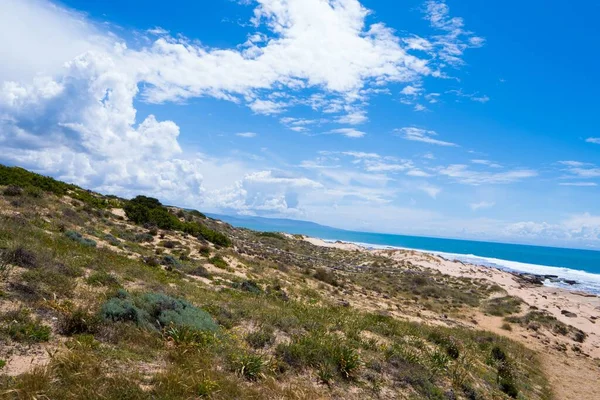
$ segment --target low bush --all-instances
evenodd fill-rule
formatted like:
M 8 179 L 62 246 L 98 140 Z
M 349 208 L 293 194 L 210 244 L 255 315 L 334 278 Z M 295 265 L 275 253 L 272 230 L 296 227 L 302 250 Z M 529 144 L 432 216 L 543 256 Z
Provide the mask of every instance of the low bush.
M 201 246 L 199 250 L 199 254 L 204 257 L 210 257 L 211 250 L 209 246 Z
M 281 344 L 277 347 L 276 352 L 279 358 L 291 366 L 297 368 L 309 367 L 316 368 L 323 368 L 323 366 L 329 366 L 336 370 L 339 375 L 346 379 L 351 378 L 361 365 L 361 361 L 358 352 L 341 338 L 334 335 L 313 332 L 308 334 L 294 338 L 292 342 L 288 344 Z
M 112 321 L 131 321 L 141 326 L 162 329 L 170 326 L 185 327 L 202 331 L 216 331 L 218 327 L 212 318 L 208 313 L 184 300 L 175 298 L 159 293 L 148 293 L 132 297 L 121 290 L 117 297 L 109 299 L 102 307 L 101 314 L 105 319 Z
M 116 237 L 111 234 L 107 234 L 104 236 L 104 240 L 105 240 L 112 246 L 118 247 L 121 243 Z
M 73 231 L 66 231 L 65 234 L 68 238 L 74 241 L 79 243 L 84 246 L 92 247 L 96 247 L 97 245 L 96 241 L 83 237 L 79 232 Z
M 266 327 L 259 330 L 250 333 L 246 335 L 245 339 L 248 344 L 252 347 L 256 349 L 261 349 L 269 346 L 273 344 L 275 340 L 274 332 L 272 328 L 266 328 Z
M 13 340 L 18 342 L 31 343 L 47 342 L 50 338 L 51 328 L 33 319 L 32 318 L 29 311 L 25 309 L 15 311 L 6 313 L 0 317 L 0 321 L 4 322 L 0 328 L 1 331 L 6 334 Z
M 14 185 L 9 185 L 4 189 L 3 194 L 6 196 L 20 196 L 23 194 L 23 190 L 20 186 Z
M 256 282 L 249 280 L 247 280 L 240 283 L 236 282 L 232 284 L 232 287 L 237 288 L 250 293 L 255 294 L 260 294 L 264 292 Z
M 573 339 L 577 338 L 578 340 L 584 341 L 587 335 L 582 331 L 570 325 L 568 325 L 560 321 L 546 311 L 539 311 L 536 310 L 528 312 L 525 316 L 512 316 L 504 318 L 508 322 L 519 324 L 529 329 L 538 330 L 541 326 L 557 334 L 565 336 L 571 334 Z
M 287 239 L 286 238 L 283 234 L 275 232 L 261 232 L 257 233 L 257 236 L 262 237 L 271 238 L 284 241 Z
M 21 276 L 23 280 L 28 286 L 34 297 L 52 298 L 55 297 L 70 297 L 73 295 L 73 291 L 77 283 L 73 278 L 53 268 L 47 267 L 43 267 L 25 271 Z
M 228 263 L 219 255 L 217 255 L 209 259 L 209 262 L 218 268 L 225 269 L 228 267 Z
M 520 298 L 512 296 L 505 296 L 503 297 L 498 297 L 488 300 L 485 304 L 483 309 L 485 313 L 496 316 L 503 316 L 513 314 L 520 312 L 522 301 Z
M 101 320 L 99 316 L 81 308 L 78 308 L 73 311 L 63 313 L 60 317 L 58 326 L 61 333 L 68 336 L 83 334 L 93 334 L 98 331 Z
M 332 271 L 327 270 L 324 268 L 318 268 L 315 272 L 313 277 L 316 279 L 329 284 L 336 287 L 340 285 L 340 284 L 334 272 Z
M 25 268 L 30 269 L 38 267 L 39 263 L 38 258 L 34 252 L 25 248 L 22 246 L 18 246 L 16 247 L 5 251 L 0 253 L 0 257 L 6 262 Z
M 120 286 L 118 279 L 116 276 L 103 270 L 93 271 L 86 280 L 87 283 L 92 286 L 101 286 L 116 287 Z
M 263 375 L 264 361 L 262 356 L 247 352 L 242 352 L 229 356 L 229 362 L 231 370 L 249 380 L 253 381 L 259 379 Z
M 198 276 L 206 278 L 211 278 L 212 276 L 210 273 L 204 266 L 198 265 L 189 270 L 187 273 L 194 276 Z

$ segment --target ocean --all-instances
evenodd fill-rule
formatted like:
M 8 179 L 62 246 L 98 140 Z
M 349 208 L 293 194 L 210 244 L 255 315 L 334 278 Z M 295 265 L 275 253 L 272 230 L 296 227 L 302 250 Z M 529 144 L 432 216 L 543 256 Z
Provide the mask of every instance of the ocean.
M 237 217 L 221 215 L 208 215 L 236 226 L 261 231 L 272 231 L 306 235 L 332 241 L 339 240 L 376 248 L 401 248 L 418 250 L 436 254 L 448 259 L 456 259 L 464 262 L 498 268 L 509 271 L 531 273 L 541 275 L 556 275 L 564 281 L 545 280 L 545 285 L 574 290 L 578 290 L 600 295 L 600 251 L 489 242 L 376 233 L 341 230 L 308 222 L 283 219 L 275 219 L 255 217 Z M 576 284 L 566 284 L 564 280 L 576 281 Z

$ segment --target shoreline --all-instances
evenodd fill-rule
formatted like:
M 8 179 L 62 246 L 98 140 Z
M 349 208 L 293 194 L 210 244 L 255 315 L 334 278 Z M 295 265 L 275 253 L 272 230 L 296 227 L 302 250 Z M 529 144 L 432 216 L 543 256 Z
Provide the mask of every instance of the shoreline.
M 587 334 L 588 338 L 582 346 L 584 352 L 595 358 L 600 358 L 600 295 L 554 287 L 534 283 L 515 272 L 509 272 L 496 267 L 472 264 L 457 260 L 448 259 L 436 254 L 412 249 L 384 248 L 368 248 L 355 243 L 329 241 L 305 236 L 303 240 L 310 242 L 314 245 L 335 248 L 348 251 L 364 251 L 402 261 L 408 261 L 419 266 L 439 271 L 444 274 L 456 277 L 487 280 L 501 287 L 508 295 L 521 298 L 531 311 L 535 309 L 547 312 L 558 320 L 581 330 Z M 499 331 L 499 326 L 487 326 L 479 325 L 492 330 Z
M 306 240 L 316 245 L 354 251 L 400 250 L 405 251 L 413 251 L 428 254 L 448 260 L 494 269 L 520 276 L 534 283 L 547 287 L 575 292 L 581 292 L 600 297 L 600 274 L 570 268 L 527 263 L 522 262 L 468 254 L 450 253 L 439 251 L 409 248 L 394 246 L 316 238 L 303 235 Z

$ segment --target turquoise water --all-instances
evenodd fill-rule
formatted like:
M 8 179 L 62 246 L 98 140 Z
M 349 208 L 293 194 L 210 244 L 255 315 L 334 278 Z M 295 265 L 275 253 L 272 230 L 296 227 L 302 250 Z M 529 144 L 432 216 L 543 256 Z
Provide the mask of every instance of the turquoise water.
M 556 275 L 561 278 L 578 281 L 576 285 L 569 285 L 559 282 L 547 282 L 548 285 L 580 290 L 600 294 L 600 251 L 499 243 L 388 234 L 348 231 L 300 221 L 246 217 L 214 216 L 236 226 L 262 231 L 275 231 L 301 234 L 333 241 L 338 240 L 363 244 L 374 247 L 394 247 L 421 250 L 439 254 L 447 258 L 482 265 L 497 267 L 507 270 L 545 275 Z

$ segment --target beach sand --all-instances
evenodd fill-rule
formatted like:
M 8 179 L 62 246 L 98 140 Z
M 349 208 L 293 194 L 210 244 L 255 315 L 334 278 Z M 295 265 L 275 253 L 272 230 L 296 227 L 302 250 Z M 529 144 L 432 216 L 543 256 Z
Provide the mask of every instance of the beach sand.
M 546 331 L 537 331 L 514 325 L 511 331 L 502 329 L 503 318 L 487 315 L 481 312 L 476 312 L 458 323 L 471 326 L 475 329 L 491 331 L 520 342 L 539 353 L 542 366 L 552 385 L 556 398 L 561 400 L 600 399 L 600 297 L 584 293 L 526 283 L 511 273 L 490 267 L 474 265 L 455 260 L 447 260 L 439 256 L 413 250 L 391 249 L 369 249 L 353 243 L 330 242 L 315 238 L 303 238 L 314 245 L 353 251 L 365 251 L 438 271 L 446 275 L 487 280 L 501 286 L 509 295 L 521 298 L 526 305 L 521 314 L 535 308 L 546 311 L 562 322 L 579 329 L 588 336 L 583 343 L 578 343 L 567 337 Z

